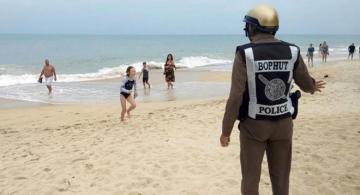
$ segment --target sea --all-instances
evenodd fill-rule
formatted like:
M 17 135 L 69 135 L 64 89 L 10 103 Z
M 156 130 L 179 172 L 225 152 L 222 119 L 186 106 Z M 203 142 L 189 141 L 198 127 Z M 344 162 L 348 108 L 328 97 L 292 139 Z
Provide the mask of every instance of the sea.
M 15 100 L 56 104 L 90 101 L 101 102 L 118 99 L 119 93 L 120 79 L 116 80 L 122 76 L 129 65 L 134 66 L 139 72 L 142 66 L 142 62 L 146 61 L 152 68 L 159 69 L 163 67 L 167 54 L 173 54 L 176 66 L 180 68 L 191 70 L 222 71 L 231 71 L 236 46 L 250 42 L 242 34 L 236 35 L 94 35 L 20 34 L 0 34 L 0 98 Z M 278 38 L 284 41 L 297 44 L 300 48 L 304 58 L 308 47 L 311 42 L 315 48 L 315 57 L 319 57 L 318 48 L 319 44 L 326 41 L 329 46 L 329 60 L 339 60 L 347 58 L 349 44 L 354 43 L 358 51 L 360 43 L 360 35 L 283 35 L 279 34 Z M 184 97 L 193 96 L 202 98 L 204 96 L 184 92 L 197 90 L 194 86 L 202 88 L 201 92 L 207 97 L 220 96 L 225 96 L 229 86 L 222 83 L 197 83 L 184 81 L 175 85 L 176 94 L 183 94 Z M 50 63 L 55 66 L 59 81 L 54 84 L 54 94 L 49 97 L 44 86 L 36 82 L 46 59 L 49 59 Z M 155 86 L 152 92 L 154 97 L 165 97 L 161 95 L 169 93 L 163 90 L 165 85 Z M 223 95 L 215 90 L 204 90 L 208 88 L 226 88 Z M 315 66 L 322 65 L 319 58 L 315 58 Z M 115 82 L 96 82 L 114 78 Z M 152 98 L 147 97 L 150 102 Z M 173 98 L 162 98 L 168 100 Z

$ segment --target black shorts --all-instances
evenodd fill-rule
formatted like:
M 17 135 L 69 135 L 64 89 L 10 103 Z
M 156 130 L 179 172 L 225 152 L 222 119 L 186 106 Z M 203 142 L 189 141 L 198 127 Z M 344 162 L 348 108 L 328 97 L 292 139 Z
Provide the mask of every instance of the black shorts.
M 125 97 L 126 100 L 130 95 L 130 94 L 123 92 L 119 93 Z
M 147 83 L 149 79 L 148 77 L 143 77 L 142 81 L 145 83 Z

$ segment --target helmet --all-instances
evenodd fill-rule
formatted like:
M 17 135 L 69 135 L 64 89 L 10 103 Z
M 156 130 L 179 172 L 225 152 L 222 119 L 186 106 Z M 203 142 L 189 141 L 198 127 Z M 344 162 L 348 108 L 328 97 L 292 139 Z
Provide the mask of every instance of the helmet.
M 266 5 L 258 5 L 249 11 L 245 16 L 243 21 L 247 24 L 251 24 L 252 25 L 258 30 L 262 32 L 275 34 L 279 27 L 279 20 L 277 12 L 273 7 Z

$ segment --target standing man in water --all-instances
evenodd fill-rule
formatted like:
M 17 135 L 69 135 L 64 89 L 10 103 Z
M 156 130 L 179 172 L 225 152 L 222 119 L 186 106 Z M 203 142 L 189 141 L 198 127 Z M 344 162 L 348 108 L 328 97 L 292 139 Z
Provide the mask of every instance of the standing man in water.
M 309 74 L 306 66 L 300 54 L 300 49 L 295 45 L 278 40 L 274 37 L 279 27 L 278 15 L 275 9 L 266 5 L 261 5 L 251 9 L 244 19 L 246 36 L 250 39 L 250 43 L 237 47 L 232 74 L 231 90 L 226 106 L 222 126 L 222 132 L 220 138 L 220 142 L 223 147 L 228 146 L 235 119 L 240 120 L 239 126 L 240 134 L 240 157 L 242 177 L 241 190 L 242 195 L 259 195 L 258 191 L 261 172 L 261 166 L 264 154 L 266 152 L 273 193 L 275 195 L 289 195 L 289 179 L 291 164 L 293 124 L 292 117 L 294 110 L 289 94 L 293 79 L 303 91 L 310 93 L 320 92 L 326 83 L 322 81 L 315 81 Z
M 39 77 L 39 81 L 42 81 L 42 77 L 44 74 L 45 78 L 45 82 L 46 86 L 48 89 L 48 95 L 51 95 L 52 93 L 52 84 L 53 80 L 57 81 L 57 78 L 54 66 L 50 64 L 48 59 L 46 59 L 45 62 L 45 64 L 43 68 Z

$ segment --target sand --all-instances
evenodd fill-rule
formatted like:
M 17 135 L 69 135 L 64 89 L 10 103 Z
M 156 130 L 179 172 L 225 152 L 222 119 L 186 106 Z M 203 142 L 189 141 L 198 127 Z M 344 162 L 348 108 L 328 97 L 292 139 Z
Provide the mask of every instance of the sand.
M 220 147 L 218 139 L 221 131 L 221 123 L 227 94 L 220 98 L 179 101 L 140 103 L 130 119 L 123 124 L 119 122 L 119 103 L 92 105 L 57 105 L 4 109 L 0 109 L 0 194 L 167 194 L 212 195 L 227 194 L 240 194 L 239 134 L 235 124 L 230 146 L 226 148 Z M 328 74 L 327 87 L 321 94 L 311 95 L 305 93 L 300 101 L 300 112 L 295 122 L 293 152 L 293 165 L 291 175 L 290 193 L 295 195 L 314 194 L 360 194 L 360 101 L 360 61 L 342 61 L 328 64 L 309 70 L 317 80 Z M 210 72 L 201 76 L 204 82 L 213 81 L 229 82 L 230 72 Z M 265 157 L 260 187 L 260 194 L 271 194 L 271 187 Z

